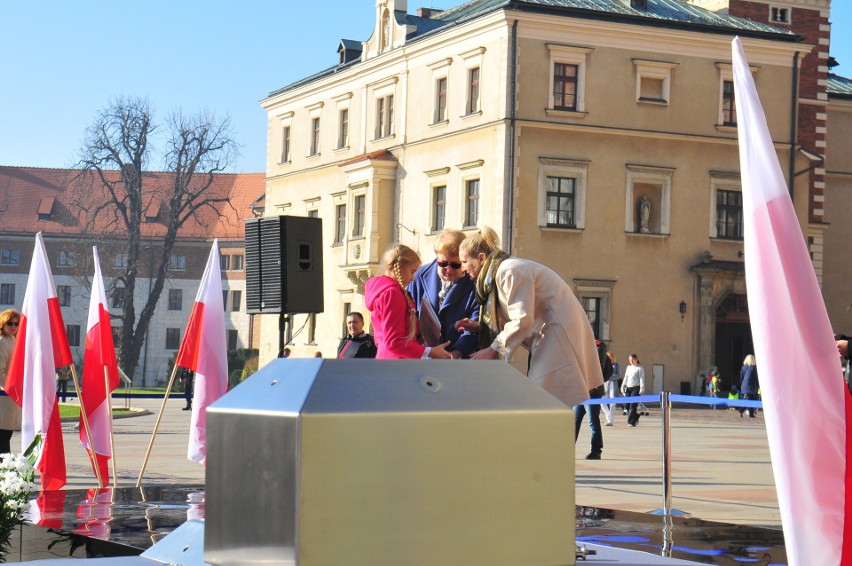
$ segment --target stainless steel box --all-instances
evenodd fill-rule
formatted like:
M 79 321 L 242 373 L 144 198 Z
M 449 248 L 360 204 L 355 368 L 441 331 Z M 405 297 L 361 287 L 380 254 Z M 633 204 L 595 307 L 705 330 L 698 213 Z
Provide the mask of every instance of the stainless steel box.
M 574 528 L 574 413 L 507 364 L 475 361 L 277 359 L 207 408 L 207 440 L 205 560 L 211 564 L 386 565 L 571 565 L 575 564 Z

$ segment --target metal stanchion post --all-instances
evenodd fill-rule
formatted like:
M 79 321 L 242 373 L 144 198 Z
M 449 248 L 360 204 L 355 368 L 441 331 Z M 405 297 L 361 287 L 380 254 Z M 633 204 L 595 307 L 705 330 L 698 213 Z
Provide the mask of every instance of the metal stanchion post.
M 661 551 L 661 555 L 665 557 L 670 557 L 672 548 L 672 513 L 671 490 L 671 405 L 669 399 L 669 392 L 663 391 L 661 396 L 662 431 L 663 457 L 663 497 L 664 501 L 663 510 L 663 518 L 664 522 L 663 531 L 663 541 Z

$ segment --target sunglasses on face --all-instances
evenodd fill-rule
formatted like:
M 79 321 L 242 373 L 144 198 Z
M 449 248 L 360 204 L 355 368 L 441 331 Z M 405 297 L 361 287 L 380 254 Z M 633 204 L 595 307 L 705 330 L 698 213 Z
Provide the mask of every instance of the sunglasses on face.
M 6 325 L 9 326 L 17 327 L 19 326 L 19 322 L 7 322 Z
M 462 263 L 458 262 L 438 261 L 437 260 L 437 265 L 442 268 L 450 267 L 457 270 L 462 268 Z

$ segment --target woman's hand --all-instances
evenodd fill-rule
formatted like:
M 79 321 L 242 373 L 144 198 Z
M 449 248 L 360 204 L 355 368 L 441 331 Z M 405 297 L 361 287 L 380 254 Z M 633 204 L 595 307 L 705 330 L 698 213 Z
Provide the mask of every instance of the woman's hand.
M 470 359 L 483 360 L 487 360 L 496 359 L 498 355 L 497 351 L 489 347 L 471 354 Z
M 429 358 L 434 359 L 452 359 L 452 356 L 450 352 L 445 349 L 450 345 L 450 340 L 444 343 L 437 346 L 432 347 L 429 353 Z
M 454 326 L 455 326 L 456 331 L 460 332 L 467 331 L 474 332 L 478 332 L 480 323 L 469 318 L 465 318 L 456 322 Z

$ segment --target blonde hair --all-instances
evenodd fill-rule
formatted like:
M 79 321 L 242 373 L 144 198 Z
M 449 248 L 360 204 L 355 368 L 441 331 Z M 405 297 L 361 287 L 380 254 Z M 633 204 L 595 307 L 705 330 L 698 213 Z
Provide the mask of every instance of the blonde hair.
M 617 361 L 616 357 L 613 352 L 609 351 L 606 354 L 609 359 L 614 363 Z
M 754 355 L 750 354 L 745 357 L 743 364 L 745 365 L 754 366 L 756 365 L 756 361 Z
M 436 253 L 452 256 L 457 256 L 459 252 L 459 248 L 461 244 L 465 239 L 465 234 L 459 230 L 449 229 L 443 229 L 438 235 L 433 248 Z
M 472 257 L 482 253 L 488 256 L 493 252 L 500 250 L 499 243 L 499 238 L 496 232 L 491 228 L 487 226 L 483 226 L 477 232 L 466 237 L 460 246 L 460 251 L 464 251 L 468 257 Z
M 0 335 L 6 335 L 5 327 L 7 323 L 15 319 L 20 323 L 20 314 L 14 309 L 8 309 L 0 312 Z
M 402 280 L 401 267 L 413 265 L 420 265 L 421 261 L 419 255 L 412 249 L 405 245 L 397 243 L 390 246 L 384 254 L 383 259 L 385 266 L 385 275 L 396 280 L 403 292 L 410 311 L 409 330 L 407 339 L 411 340 L 415 338 L 417 334 L 417 318 L 415 305 Z

